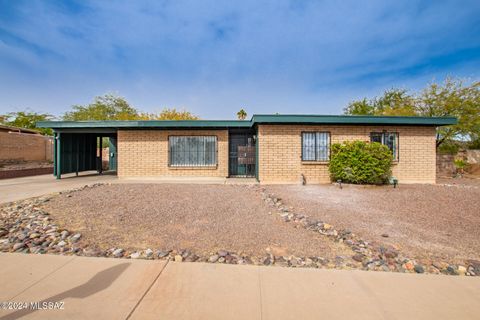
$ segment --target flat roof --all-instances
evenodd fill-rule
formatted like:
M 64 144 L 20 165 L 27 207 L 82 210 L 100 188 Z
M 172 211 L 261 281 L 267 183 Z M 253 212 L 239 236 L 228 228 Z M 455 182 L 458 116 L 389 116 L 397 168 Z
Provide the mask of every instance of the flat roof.
M 367 124 L 372 125 L 383 124 L 406 125 L 419 125 L 438 126 L 456 124 L 458 120 L 454 117 L 428 117 L 406 116 L 364 116 L 342 115 L 297 115 L 299 114 L 286 115 L 274 114 L 276 115 L 267 114 L 263 115 L 254 115 L 251 120 L 257 123 L 291 123 L 302 124 L 306 123 L 311 124 Z
M 3 131 L 7 131 L 24 133 L 35 134 L 41 134 L 39 131 L 31 129 L 17 127 L 0 124 L 0 130 Z
M 133 120 L 122 121 L 113 120 L 111 121 L 43 121 L 37 122 L 37 127 L 58 129 L 65 128 L 192 128 L 196 127 L 203 128 L 214 128 L 216 127 L 221 128 L 230 127 L 234 128 L 241 127 L 251 127 L 251 121 L 247 120 L 166 120 Z
M 43 121 L 37 122 L 37 127 L 43 128 L 64 129 L 93 129 L 98 128 L 109 129 L 132 128 L 140 129 L 145 128 L 249 128 L 257 124 L 317 124 L 364 125 L 406 125 L 429 126 L 439 126 L 456 124 L 458 120 L 454 117 L 418 117 L 396 116 L 362 116 L 340 115 L 310 115 L 264 114 L 262 115 L 253 115 L 251 120 L 154 120 L 124 121 Z

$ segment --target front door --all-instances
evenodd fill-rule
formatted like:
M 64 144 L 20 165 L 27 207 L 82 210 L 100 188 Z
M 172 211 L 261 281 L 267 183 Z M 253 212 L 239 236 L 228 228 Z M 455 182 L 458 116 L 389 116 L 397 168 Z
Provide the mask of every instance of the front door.
M 231 132 L 229 135 L 229 176 L 236 177 L 255 177 L 255 165 L 256 159 L 254 134 L 250 132 Z

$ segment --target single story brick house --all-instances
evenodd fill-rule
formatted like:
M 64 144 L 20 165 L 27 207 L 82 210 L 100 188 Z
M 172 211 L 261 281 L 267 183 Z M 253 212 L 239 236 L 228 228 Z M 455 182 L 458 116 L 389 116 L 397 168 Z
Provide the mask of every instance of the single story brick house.
M 456 124 L 456 118 L 447 117 L 342 116 L 326 115 L 277 115 L 255 115 L 249 120 L 222 121 L 218 120 L 171 121 L 57 121 L 39 122 L 37 127 L 52 128 L 55 134 L 55 177 L 60 178 L 62 174 L 90 170 L 101 170 L 101 153 L 98 148 L 100 139 L 110 138 L 110 169 L 117 171 L 118 177 L 161 177 L 184 176 L 227 177 L 254 177 L 261 183 L 299 183 L 303 175 L 308 183 L 330 183 L 328 168 L 331 144 L 351 140 L 375 141 L 388 145 L 394 156 L 393 175 L 403 183 L 436 183 L 436 126 Z

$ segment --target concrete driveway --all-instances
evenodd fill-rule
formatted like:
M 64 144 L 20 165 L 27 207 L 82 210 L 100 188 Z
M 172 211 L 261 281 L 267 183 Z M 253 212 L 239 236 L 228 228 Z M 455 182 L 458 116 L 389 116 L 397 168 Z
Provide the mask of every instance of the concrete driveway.
M 0 319 L 161 319 L 405 319 L 477 319 L 480 312 L 480 278 L 475 278 L 435 275 L 420 275 L 358 271 L 306 269 L 190 263 L 45 255 L 0 254 L 0 301 L 8 302 L 27 303 L 27 308 L 22 310 L 5 310 L 5 303 L 0 306 Z M 35 306 L 43 306 L 42 302 L 50 302 L 51 309 L 32 309 L 29 302 L 41 302 Z
M 57 181 L 53 175 L 43 175 L 0 180 L 0 203 L 2 203 L 19 200 L 27 198 L 39 196 L 50 193 L 58 192 L 83 186 L 87 184 L 91 184 L 99 182 L 106 182 L 119 180 L 115 175 L 108 173 L 99 176 L 96 172 L 82 172 L 78 178 L 73 174 L 62 176 L 62 179 L 58 180 Z
M 234 178 L 200 177 L 143 177 L 123 178 L 119 179 L 113 172 L 107 172 L 102 175 L 98 175 L 95 171 L 89 171 L 87 172 L 81 172 L 78 177 L 74 174 L 68 174 L 62 175 L 62 179 L 58 180 L 52 175 L 43 175 L 0 180 L 0 204 L 43 195 L 67 190 L 84 186 L 88 184 L 101 183 L 170 183 L 197 184 L 256 184 L 256 179 Z

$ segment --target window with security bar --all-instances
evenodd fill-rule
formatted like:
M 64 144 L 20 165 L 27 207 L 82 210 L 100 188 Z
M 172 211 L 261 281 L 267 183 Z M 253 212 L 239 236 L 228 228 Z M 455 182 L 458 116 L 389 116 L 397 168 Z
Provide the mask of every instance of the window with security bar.
M 330 132 L 302 132 L 302 161 L 329 161 L 330 153 Z
M 217 165 L 217 136 L 169 136 L 169 165 L 175 167 L 208 167 Z
M 394 132 L 372 132 L 370 135 L 370 141 L 373 142 L 377 142 L 387 146 L 391 151 L 392 152 L 394 161 L 398 161 L 399 159 L 399 149 L 398 151 L 399 138 L 398 133 Z

